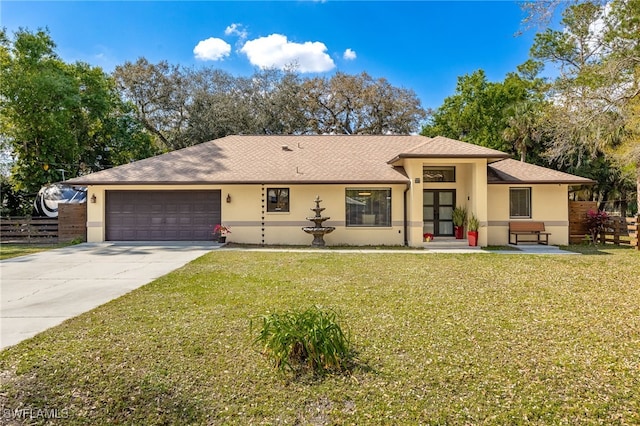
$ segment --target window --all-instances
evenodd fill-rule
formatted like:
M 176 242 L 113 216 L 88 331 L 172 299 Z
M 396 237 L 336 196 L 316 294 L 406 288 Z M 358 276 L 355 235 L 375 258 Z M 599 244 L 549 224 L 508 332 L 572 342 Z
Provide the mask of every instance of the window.
M 391 227 L 391 188 L 379 189 L 371 189 L 359 188 L 357 189 L 346 189 L 346 226 L 375 227 Z
M 267 188 L 267 212 L 289 212 L 289 188 Z
M 531 218 L 531 188 L 510 188 L 510 218 Z
M 455 167 L 451 166 L 431 167 L 423 166 L 423 182 L 455 182 Z

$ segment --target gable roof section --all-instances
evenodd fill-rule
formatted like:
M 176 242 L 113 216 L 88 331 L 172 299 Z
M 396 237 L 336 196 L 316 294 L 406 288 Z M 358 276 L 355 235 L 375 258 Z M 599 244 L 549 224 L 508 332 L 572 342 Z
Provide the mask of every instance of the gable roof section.
M 389 163 L 394 163 L 404 158 L 484 158 L 497 160 L 510 157 L 510 155 L 500 151 L 440 136 L 433 138 L 424 138 L 420 144 L 407 151 L 403 151 L 395 156 Z
M 596 184 L 593 180 L 566 173 L 543 167 L 511 159 L 506 159 L 489 164 L 487 170 L 488 184 L 559 184 L 582 185 L 587 185 Z

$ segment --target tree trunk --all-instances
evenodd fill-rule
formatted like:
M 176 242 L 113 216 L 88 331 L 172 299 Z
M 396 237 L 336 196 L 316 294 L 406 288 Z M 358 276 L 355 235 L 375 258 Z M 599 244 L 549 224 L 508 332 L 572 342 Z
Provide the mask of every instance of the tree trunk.
M 605 210 L 606 204 L 610 190 L 604 190 L 602 194 L 599 194 L 599 198 L 598 203 L 599 203 L 598 208 L 598 210 Z
M 640 161 L 636 163 L 636 173 L 637 171 L 636 179 L 637 177 L 636 184 L 636 202 L 637 200 L 636 209 L 636 214 L 639 219 L 640 217 Z M 640 249 L 640 244 L 638 246 Z

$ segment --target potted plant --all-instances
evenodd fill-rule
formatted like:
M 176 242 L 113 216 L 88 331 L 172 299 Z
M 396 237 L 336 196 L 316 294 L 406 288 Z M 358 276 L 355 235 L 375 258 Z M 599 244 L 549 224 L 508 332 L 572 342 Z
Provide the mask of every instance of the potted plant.
M 216 224 L 213 231 L 214 239 L 215 240 L 216 240 L 220 243 L 225 243 L 227 234 L 231 233 L 230 227 L 220 224 Z
M 424 242 L 428 242 L 432 241 L 434 237 L 433 233 L 425 233 L 424 232 L 423 237 Z
M 477 246 L 478 238 L 478 234 L 479 222 L 476 216 L 472 212 L 468 220 L 468 230 L 467 234 L 468 238 L 469 246 Z
M 467 212 L 466 207 L 459 206 L 453 209 L 452 218 L 454 226 L 454 233 L 456 239 L 463 239 L 464 233 L 464 225 L 467 221 Z

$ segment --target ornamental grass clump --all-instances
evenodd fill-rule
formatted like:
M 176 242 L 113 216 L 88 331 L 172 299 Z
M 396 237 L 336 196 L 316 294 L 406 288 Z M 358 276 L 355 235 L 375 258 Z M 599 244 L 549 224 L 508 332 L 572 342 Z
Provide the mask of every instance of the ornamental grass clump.
M 349 337 L 343 331 L 337 320 L 337 314 L 332 310 L 324 310 L 315 306 L 303 311 L 291 311 L 283 313 L 274 313 L 262 316 L 262 327 L 254 342 L 262 346 L 263 353 L 273 361 L 275 367 L 282 371 L 286 370 L 299 371 L 306 368 L 314 373 L 321 374 L 329 372 L 341 372 L 349 370 L 352 364 L 354 354 Z

